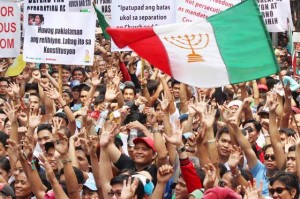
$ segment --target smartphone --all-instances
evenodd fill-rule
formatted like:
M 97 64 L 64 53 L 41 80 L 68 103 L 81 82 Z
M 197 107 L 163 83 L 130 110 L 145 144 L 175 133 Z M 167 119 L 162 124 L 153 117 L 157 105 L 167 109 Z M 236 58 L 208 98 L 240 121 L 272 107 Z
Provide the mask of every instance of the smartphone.
M 122 90 L 125 88 L 125 84 L 121 82 L 119 84 L 119 89 Z
M 29 103 L 29 99 L 30 101 L 29 96 L 30 98 L 30 93 L 26 93 L 25 92 L 24 97 L 23 99 L 24 103 L 28 105 Z
M 245 136 L 249 133 L 253 132 L 253 130 L 251 126 L 247 126 L 249 127 L 246 127 L 241 130 L 243 135 Z

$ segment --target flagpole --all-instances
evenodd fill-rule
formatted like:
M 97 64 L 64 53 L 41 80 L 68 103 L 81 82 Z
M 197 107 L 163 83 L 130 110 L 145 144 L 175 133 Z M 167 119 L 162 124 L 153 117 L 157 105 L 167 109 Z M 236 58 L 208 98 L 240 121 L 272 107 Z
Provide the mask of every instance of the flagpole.
M 58 78 L 59 92 L 62 97 L 62 65 L 59 65 L 58 69 L 59 79 Z

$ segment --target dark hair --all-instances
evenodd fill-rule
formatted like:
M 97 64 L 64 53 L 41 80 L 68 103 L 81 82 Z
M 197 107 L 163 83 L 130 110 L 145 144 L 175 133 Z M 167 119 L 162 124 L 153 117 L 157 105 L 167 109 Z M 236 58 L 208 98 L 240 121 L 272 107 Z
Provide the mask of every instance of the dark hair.
M 70 73 L 71 71 L 71 67 L 68 65 L 62 65 L 62 69 L 65 70 L 69 71 Z
M 85 153 L 81 146 L 77 146 L 76 148 L 75 146 L 75 151 L 78 150 L 82 151 L 85 155 L 88 161 L 89 165 L 91 165 L 91 161 L 90 156 Z
M 53 117 L 57 117 L 61 118 L 65 120 L 67 125 L 69 124 L 69 121 L 67 115 L 63 112 L 58 112 L 56 113 L 55 113 Z
M 244 121 L 242 124 L 243 128 L 247 123 L 253 123 L 256 130 L 258 132 L 262 129 L 262 125 L 260 123 L 253 119 L 251 119 Z
M 0 77 L 0 82 L 6 81 L 5 82 L 9 83 L 8 79 L 3 77 Z
M 289 136 L 293 136 L 296 132 L 291 128 L 280 128 L 279 131 L 279 133 L 282 133 L 288 136 L 289 138 Z
M 80 184 L 84 184 L 84 175 L 82 170 L 73 166 L 73 169 L 77 179 L 79 185 Z M 62 169 L 61 168 L 60 173 L 59 177 L 60 176 L 64 174 L 64 169 Z
M 134 93 L 135 96 L 136 94 L 136 88 L 133 86 L 128 85 L 126 86 L 125 86 L 123 90 L 123 95 L 126 89 L 132 89 Z
M 31 83 L 26 83 L 25 88 L 25 92 L 27 92 L 29 90 L 34 90 L 38 92 L 38 84 L 35 82 Z
M 266 153 L 267 149 L 272 148 L 272 145 L 270 144 L 266 145 L 262 148 L 264 155 Z
M 64 93 L 68 94 L 71 99 L 73 98 L 73 93 L 69 90 L 63 90 L 63 94 Z
M 0 156 L 0 168 L 6 171 L 7 173 L 10 172 L 11 169 L 9 160 L 4 156 Z
M 174 79 L 171 83 L 171 87 L 173 88 L 175 84 L 180 84 L 180 82 Z
M 150 95 L 153 95 L 156 90 L 157 90 L 159 83 L 155 80 L 150 79 L 148 80 L 147 81 L 147 87 Z
M 127 175 L 118 175 L 111 179 L 110 184 L 112 186 L 118 184 L 124 185 L 123 184 L 123 182 L 125 179 L 127 183 L 129 177 L 131 176 Z M 135 193 L 137 197 L 137 199 L 143 199 L 144 195 L 145 195 L 144 191 L 144 187 L 143 183 L 139 180 L 138 187 L 136 189 Z M 132 183 L 133 181 L 136 178 L 132 178 Z
M 75 67 L 77 68 L 74 68 L 72 72 L 72 77 L 76 71 L 80 71 L 83 75 L 84 76 L 85 76 L 85 72 L 84 68 L 79 67 Z
M 1 142 L 6 149 L 7 142 L 7 139 L 9 139 L 9 135 L 8 135 L 2 131 L 0 131 L 0 144 Z
M 51 76 L 56 73 L 60 73 L 56 70 L 53 70 L 50 74 Z
M 284 184 L 284 186 L 290 190 L 290 189 L 294 188 L 296 190 L 296 194 L 294 198 L 294 199 L 298 199 L 299 197 L 299 184 L 298 177 L 295 175 L 291 173 L 287 172 L 280 171 L 274 176 L 270 178 L 270 186 L 274 186 L 272 185 L 277 181 L 278 181 L 283 184 Z
M 296 146 L 294 144 L 292 147 L 291 145 L 288 149 L 288 152 L 291 152 L 296 151 Z
M 227 133 L 225 134 L 229 134 L 229 129 L 226 127 L 221 127 L 218 131 L 216 135 L 216 138 L 219 139 L 220 138 L 222 134 Z
M 52 148 L 56 148 L 55 147 L 53 142 L 46 142 L 44 145 L 46 153 L 48 153 L 48 150 Z
M 40 131 L 44 130 L 46 130 L 50 131 L 51 134 L 52 132 L 52 125 L 47 123 L 43 123 L 39 125 L 37 129 L 37 135 Z

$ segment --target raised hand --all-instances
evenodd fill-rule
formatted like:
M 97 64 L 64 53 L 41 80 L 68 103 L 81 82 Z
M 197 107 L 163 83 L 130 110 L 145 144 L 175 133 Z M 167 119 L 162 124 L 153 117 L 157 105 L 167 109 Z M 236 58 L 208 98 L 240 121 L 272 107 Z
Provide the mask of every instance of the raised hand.
M 210 128 L 213 126 L 215 119 L 216 110 L 213 106 L 209 106 L 204 113 L 204 121 L 209 129 Z
M 39 157 L 40 162 L 38 163 L 44 168 L 46 172 L 46 177 L 49 182 L 52 183 L 56 181 L 57 181 L 57 180 L 53 171 L 52 167 L 48 161 L 44 156 L 43 154 L 40 154 Z
M 39 81 L 41 79 L 41 75 L 39 70 L 34 70 L 32 73 L 32 78 L 37 81 Z
M 278 105 L 278 103 L 276 99 L 277 99 L 277 94 L 271 91 L 272 92 L 268 92 L 267 95 L 267 105 L 269 109 L 270 112 L 274 112 L 276 109 Z
M 161 108 L 164 112 L 167 111 L 168 108 L 170 103 L 168 99 L 164 97 L 164 94 L 162 94 L 162 100 L 158 99 L 156 99 L 160 102 Z
M 95 71 L 92 73 L 92 77 L 91 82 L 94 87 L 98 87 L 96 86 L 100 85 L 101 81 L 102 81 L 102 77 L 99 77 L 99 73 Z
M 135 178 L 132 183 L 132 179 L 130 176 L 127 181 L 127 183 L 125 179 L 123 182 L 123 187 L 121 193 L 120 199 L 130 199 L 134 198 L 135 192 L 138 186 L 139 181 L 138 178 Z
M 41 122 L 42 117 L 41 112 L 41 111 L 39 108 L 37 111 L 33 110 L 30 110 L 29 115 L 28 126 L 31 128 L 35 129 Z
M 61 96 L 59 92 L 54 88 L 49 88 L 48 86 L 47 91 L 45 91 L 45 92 L 50 99 L 55 100 L 59 99 Z
M 162 166 L 158 168 L 157 177 L 157 181 L 160 183 L 167 183 L 168 181 L 172 176 L 174 172 L 174 170 L 172 166 L 170 165 L 162 165 Z
M 138 106 L 145 104 L 147 101 L 147 99 L 145 97 L 141 96 L 140 96 L 135 100 L 135 104 Z
M 236 169 L 237 169 L 237 167 L 240 161 L 243 157 L 242 153 L 241 148 L 235 145 L 234 145 L 231 150 L 231 153 L 228 160 L 228 164 L 231 170 Z
M 4 60 L 1 62 L 0 63 L 0 72 L 3 72 L 7 70 L 8 66 L 7 62 Z
M 17 121 L 16 112 L 17 111 L 14 105 L 14 104 L 13 100 L 11 103 L 7 102 L 5 102 L 3 110 L 11 123 L 15 122 Z
M 244 199 L 263 199 L 264 197 L 262 196 L 262 192 L 263 184 L 261 181 L 260 186 L 258 189 L 256 186 L 256 180 L 254 177 L 253 182 L 253 183 L 249 181 L 248 180 L 248 185 L 247 187 L 243 186 L 245 194 Z
M 213 187 L 214 184 L 216 180 L 217 175 L 216 174 L 216 169 L 213 164 L 209 163 L 211 164 L 208 164 L 204 165 L 203 170 L 205 171 L 206 175 L 203 183 L 206 190 Z
M 162 135 L 165 137 L 166 141 L 176 146 L 176 148 L 178 148 L 183 145 L 182 138 L 182 131 L 180 129 L 180 123 L 177 119 L 175 126 L 175 129 L 173 129 L 172 134 L 170 137 L 165 134 Z
M 117 86 L 119 85 L 109 84 L 107 84 L 105 96 L 105 100 L 107 101 L 111 101 L 115 99 L 118 95 L 119 94 Z
M 100 143 L 100 147 L 107 147 L 110 142 L 111 142 L 115 135 L 115 132 L 118 127 L 119 126 L 114 123 L 110 121 L 106 121 L 102 130 L 102 131 L 99 143 Z
M 68 139 L 66 135 L 64 133 L 57 131 L 57 133 L 56 131 L 54 135 L 55 141 L 55 147 L 56 151 L 61 155 L 59 156 L 63 156 L 68 154 Z

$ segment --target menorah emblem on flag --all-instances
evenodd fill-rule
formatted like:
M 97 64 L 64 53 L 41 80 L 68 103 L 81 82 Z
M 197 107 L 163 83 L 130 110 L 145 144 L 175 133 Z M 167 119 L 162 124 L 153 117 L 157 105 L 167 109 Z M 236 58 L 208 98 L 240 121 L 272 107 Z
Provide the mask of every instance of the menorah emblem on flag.
M 196 50 L 204 49 L 209 43 L 209 34 L 200 34 L 194 35 L 196 34 L 189 35 L 185 34 L 184 36 L 180 36 L 180 35 L 176 37 L 172 36 L 170 38 L 164 37 L 165 40 L 174 45 L 180 48 L 186 49 L 190 49 L 192 51 L 191 53 L 187 55 L 189 64 L 191 62 L 205 62 L 205 61 L 200 54 L 195 53 L 195 49 Z M 203 46 L 201 47 L 200 45 L 202 44 Z

